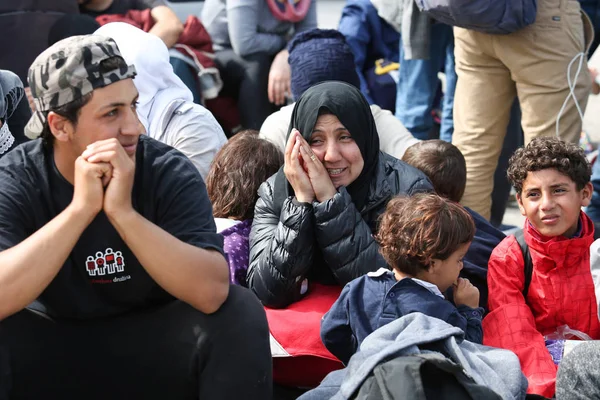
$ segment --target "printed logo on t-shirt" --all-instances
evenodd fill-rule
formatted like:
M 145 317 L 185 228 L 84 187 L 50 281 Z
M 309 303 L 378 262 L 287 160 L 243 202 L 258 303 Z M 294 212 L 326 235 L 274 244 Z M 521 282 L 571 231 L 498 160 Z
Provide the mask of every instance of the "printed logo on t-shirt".
M 125 266 L 125 261 L 121 251 L 114 252 L 112 248 L 107 248 L 105 252 L 97 251 L 94 256 L 88 256 L 86 262 L 86 269 L 90 277 L 91 276 L 99 276 L 110 275 L 124 272 Z

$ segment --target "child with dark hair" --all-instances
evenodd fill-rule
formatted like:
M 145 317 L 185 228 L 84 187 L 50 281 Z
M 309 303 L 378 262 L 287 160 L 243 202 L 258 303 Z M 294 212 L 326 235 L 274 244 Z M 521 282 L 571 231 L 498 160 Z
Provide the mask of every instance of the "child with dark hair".
M 260 185 L 268 178 L 277 172 L 283 164 L 283 155 L 275 145 L 258 137 L 258 131 L 252 130 L 247 130 L 238 133 L 233 137 L 220 149 L 212 163 L 206 181 L 208 195 L 213 207 L 213 213 L 218 232 L 224 236 L 224 251 L 227 255 L 230 271 L 230 281 L 235 284 L 246 286 L 246 272 L 248 267 L 249 251 L 249 244 L 248 239 L 254 214 L 254 207 L 258 196 L 257 192 Z
M 403 161 L 417 168 L 426 174 L 432 182 L 435 190 L 438 195 L 455 202 L 460 202 L 465 189 L 467 176 L 466 165 L 464 157 L 458 148 L 450 143 L 443 140 L 435 139 L 437 140 L 427 140 L 419 142 L 409 147 L 402 157 Z
M 488 271 L 489 298 L 488 303 L 490 312 L 484 321 L 485 345 L 510 349 L 519 357 L 523 371 L 529 382 L 528 392 L 549 397 L 554 395 L 557 366 L 547 349 L 544 337 L 565 326 L 588 335 L 593 339 L 600 339 L 600 324 L 593 280 L 590 268 L 590 246 L 594 239 L 594 224 L 580 208 L 589 204 L 592 192 L 590 166 L 582 149 L 553 137 L 533 139 L 527 147 L 518 149 L 509 161 L 508 177 L 517 192 L 516 197 L 521 213 L 527 218 L 523 230 L 523 238 L 528 250 L 528 257 L 514 235 L 503 240 L 490 257 Z M 526 263 L 532 267 L 526 274 Z
M 401 160 L 425 173 L 431 181 L 437 194 L 455 202 L 460 202 L 465 189 L 467 176 L 466 165 L 464 157 L 458 148 L 451 143 L 441 140 L 426 140 L 415 144 L 408 148 Z M 487 267 L 490 256 L 495 247 L 505 238 L 504 234 L 492 225 L 483 217 L 469 208 L 465 208 L 474 220 L 475 226 L 475 233 L 473 241 L 464 259 L 464 267 L 460 274 L 462 278 L 467 278 L 480 290 L 480 306 L 487 308 L 488 289 L 487 284 Z M 453 298 L 451 291 L 447 294 L 449 299 Z
M 381 269 L 347 283 L 339 298 L 322 320 L 321 337 L 328 350 L 346 364 L 362 342 L 370 333 L 400 317 L 416 312 L 440 319 L 463 330 L 467 340 L 481 344 L 483 334 L 481 324 L 484 310 L 479 307 L 479 290 L 466 279 L 458 278 L 463 265 L 463 258 L 473 238 L 475 227 L 472 219 L 468 212 L 458 204 L 433 194 L 418 194 L 411 197 L 398 197 L 390 201 L 381 219 L 377 238 L 382 256 L 394 270 Z M 457 308 L 444 298 L 442 293 L 454 286 L 454 298 Z

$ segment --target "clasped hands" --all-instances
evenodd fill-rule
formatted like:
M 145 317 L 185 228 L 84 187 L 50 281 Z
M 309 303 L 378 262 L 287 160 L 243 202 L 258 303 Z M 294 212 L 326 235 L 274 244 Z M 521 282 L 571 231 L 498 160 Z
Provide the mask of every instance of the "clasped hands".
M 103 209 L 109 219 L 114 219 L 133 210 L 131 198 L 135 171 L 135 162 L 128 155 L 117 139 L 107 139 L 90 144 L 82 154 L 75 160 L 74 177 L 74 192 L 72 206 L 92 218 Z
M 315 200 L 323 202 L 333 198 L 337 191 L 330 178 L 326 168 L 312 150 L 298 130 L 293 129 L 288 139 L 285 150 L 284 159 L 284 174 L 294 190 L 296 198 L 299 202 L 306 202 L 310 203 Z

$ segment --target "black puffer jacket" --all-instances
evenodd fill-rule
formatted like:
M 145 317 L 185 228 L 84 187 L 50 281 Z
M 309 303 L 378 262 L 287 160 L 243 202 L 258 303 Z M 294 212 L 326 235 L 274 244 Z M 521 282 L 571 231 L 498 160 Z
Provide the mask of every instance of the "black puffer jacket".
M 384 210 L 388 201 L 395 195 L 402 194 L 412 195 L 418 192 L 433 191 L 431 183 L 422 172 L 391 156 L 381 152 L 375 178 L 371 184 L 366 203 L 359 213 L 345 188 L 341 187 L 336 195 L 326 202 L 300 203 L 291 197 L 287 198 L 279 211 L 276 206 L 274 191 L 277 174 L 261 185 L 250 236 L 250 261 L 247 279 L 248 284 L 265 306 L 277 308 L 285 307 L 300 298 L 302 282 L 305 278 L 323 283 L 344 285 L 353 279 L 386 266 L 372 234 L 377 230 L 377 220 Z

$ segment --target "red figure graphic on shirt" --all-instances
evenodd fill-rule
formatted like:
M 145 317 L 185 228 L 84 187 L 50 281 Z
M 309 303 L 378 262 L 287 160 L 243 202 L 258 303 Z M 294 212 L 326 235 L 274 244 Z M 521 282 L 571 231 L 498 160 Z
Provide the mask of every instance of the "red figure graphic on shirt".
M 95 262 L 96 262 L 97 270 L 98 275 L 105 275 L 105 271 L 106 269 L 104 257 L 102 252 L 97 252 Z
M 114 254 L 112 249 L 111 248 L 107 248 L 105 255 L 106 266 L 108 270 L 108 274 L 114 274 L 115 272 L 115 267 L 117 266 L 115 260 L 115 254 Z
M 86 267 L 87 271 L 90 276 L 95 276 L 96 274 L 96 264 L 94 260 L 93 256 L 88 256 L 87 260 L 86 261 Z
M 115 254 L 116 258 L 116 268 L 118 272 L 123 272 L 124 270 L 125 263 L 124 262 L 124 258 L 122 257 L 122 253 L 119 251 L 118 250 Z

